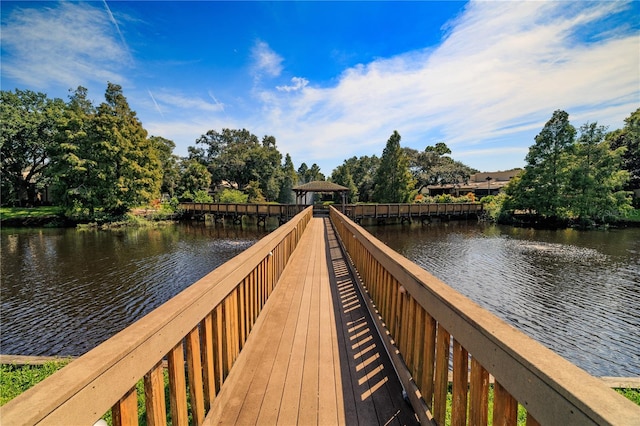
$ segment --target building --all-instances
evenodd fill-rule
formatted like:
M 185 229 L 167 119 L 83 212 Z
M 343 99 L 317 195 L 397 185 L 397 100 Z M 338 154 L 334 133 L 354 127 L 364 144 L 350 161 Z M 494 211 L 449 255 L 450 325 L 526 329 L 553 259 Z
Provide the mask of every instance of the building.
M 522 169 L 517 168 L 508 171 L 486 172 L 482 172 L 471 175 L 469 182 L 462 182 L 454 184 L 430 185 L 426 187 L 426 194 L 430 196 L 445 194 L 450 194 L 456 196 L 463 196 L 471 192 L 478 198 L 488 195 L 496 195 L 507 185 L 509 181 L 520 173 Z

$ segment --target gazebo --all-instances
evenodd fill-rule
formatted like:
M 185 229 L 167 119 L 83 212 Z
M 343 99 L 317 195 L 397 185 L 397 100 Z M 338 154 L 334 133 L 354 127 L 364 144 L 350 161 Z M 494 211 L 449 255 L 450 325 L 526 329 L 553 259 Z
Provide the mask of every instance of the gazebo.
M 349 191 L 349 188 L 327 181 L 314 181 L 292 188 L 292 189 L 296 194 L 296 204 L 306 204 L 306 195 L 309 193 L 338 193 L 341 195 L 342 205 L 344 205 L 346 200 L 346 196 Z

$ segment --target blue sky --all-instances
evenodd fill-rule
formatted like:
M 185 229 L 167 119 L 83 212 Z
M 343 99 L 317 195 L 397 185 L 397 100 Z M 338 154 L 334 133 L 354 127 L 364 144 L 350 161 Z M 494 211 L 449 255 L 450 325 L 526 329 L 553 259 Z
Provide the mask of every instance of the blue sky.
M 524 159 L 533 139 L 556 109 L 566 110 L 575 126 L 595 121 L 612 129 L 622 128 L 624 119 L 640 106 L 640 2 L 503 1 L 325 2 L 110 1 L 54 2 L 1 1 L 1 90 L 29 89 L 67 100 L 70 90 L 82 84 L 96 104 L 102 102 L 107 80 L 121 85 L 128 100 L 150 135 L 164 136 L 176 142 L 175 154 L 184 156 L 198 137 L 210 129 L 245 128 L 259 136 L 274 135 L 280 152 L 291 154 L 295 166 L 317 163 L 326 175 L 351 156 L 380 155 L 394 129 L 402 135 L 401 145 L 420 150 L 443 140 L 451 149 L 453 158 L 484 172 L 524 166 Z

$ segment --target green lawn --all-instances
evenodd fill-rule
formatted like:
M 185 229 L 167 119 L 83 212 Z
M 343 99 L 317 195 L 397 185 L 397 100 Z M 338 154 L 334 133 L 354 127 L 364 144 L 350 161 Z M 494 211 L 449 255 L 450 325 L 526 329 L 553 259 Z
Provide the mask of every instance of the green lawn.
M 0 218 L 4 219 L 42 218 L 54 216 L 58 215 L 62 212 L 61 208 L 54 206 L 46 206 L 42 207 L 28 208 L 13 207 L 15 208 L 3 207 L 0 208 Z

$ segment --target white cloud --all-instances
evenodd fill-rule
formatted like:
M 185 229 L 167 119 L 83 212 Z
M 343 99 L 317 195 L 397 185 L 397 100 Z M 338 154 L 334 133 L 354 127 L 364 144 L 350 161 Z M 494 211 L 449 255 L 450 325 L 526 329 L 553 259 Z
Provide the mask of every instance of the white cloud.
M 93 7 L 88 4 L 63 2 L 50 8 L 16 8 L 3 20 L 1 36 L 3 52 L 2 74 L 26 85 L 44 88 L 54 84 L 63 84 L 70 88 L 90 82 L 100 82 L 103 86 L 106 81 L 116 81 L 122 84 L 127 81 L 121 71 L 129 64 L 130 55 L 114 34 L 112 22 L 105 10 Z
M 258 40 L 252 48 L 251 55 L 253 62 L 253 69 L 256 76 L 264 74 L 271 77 L 278 77 L 282 71 L 282 64 L 283 58 L 270 48 L 266 42 Z
M 277 91 L 286 92 L 298 91 L 300 90 L 307 86 L 309 82 L 307 79 L 299 77 L 293 77 L 291 80 L 292 84 L 288 85 L 276 86 Z
M 351 155 L 380 154 L 394 128 L 403 136 L 403 145 L 421 149 L 438 141 L 445 141 L 456 152 L 471 152 L 470 148 L 482 144 L 486 153 L 500 143 L 500 150 L 520 165 L 533 138 L 556 109 L 567 110 L 574 125 L 579 126 L 588 114 L 590 121 L 621 126 L 622 120 L 640 105 L 639 86 L 640 45 L 638 35 L 608 32 L 585 42 L 577 36 L 587 26 L 596 33 L 599 20 L 627 6 L 620 2 L 567 3 L 563 2 L 471 2 L 458 18 L 450 23 L 446 39 L 435 49 L 410 52 L 391 58 L 386 58 L 345 70 L 335 87 L 321 88 L 306 87 L 293 98 L 277 92 L 262 93 L 262 99 L 271 113 L 256 119 L 267 132 L 277 136 L 280 149 L 296 158 L 317 160 L 334 167 Z M 494 168 L 508 168 L 512 166 L 497 164 Z M 592 118 L 594 108 L 599 115 Z
M 168 91 L 162 91 L 155 94 L 154 98 L 160 105 L 165 106 L 169 109 L 178 110 L 185 110 L 189 114 L 197 114 L 200 112 L 219 112 L 224 111 L 224 106 L 214 98 L 214 103 L 212 103 L 197 97 L 191 97 L 181 94 L 171 93 Z

